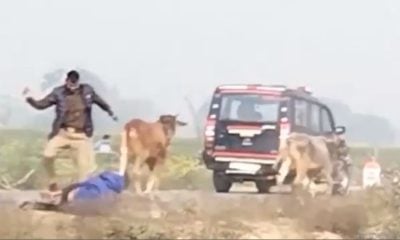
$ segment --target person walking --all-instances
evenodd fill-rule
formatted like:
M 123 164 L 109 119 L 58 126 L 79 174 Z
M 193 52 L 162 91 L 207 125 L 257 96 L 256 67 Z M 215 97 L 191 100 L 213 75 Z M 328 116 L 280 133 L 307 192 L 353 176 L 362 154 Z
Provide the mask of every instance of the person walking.
M 46 181 L 50 189 L 56 190 L 58 187 L 55 178 L 56 176 L 54 166 L 54 161 L 58 151 L 64 147 L 70 147 L 77 150 L 77 163 L 79 180 L 85 179 L 88 175 L 96 170 L 96 164 L 93 149 L 92 136 L 94 131 L 92 117 L 92 105 L 95 104 L 110 115 L 114 121 L 118 120 L 109 106 L 95 91 L 89 84 L 80 83 L 80 77 L 77 71 L 73 70 L 68 72 L 65 81 L 63 85 L 55 88 L 46 96 L 40 100 L 35 100 L 30 94 L 30 88 L 24 88 L 23 95 L 27 101 L 34 109 L 43 110 L 55 105 L 56 116 L 53 122 L 51 131 L 48 137 L 48 141 L 44 149 L 42 164 L 46 173 L 47 177 Z

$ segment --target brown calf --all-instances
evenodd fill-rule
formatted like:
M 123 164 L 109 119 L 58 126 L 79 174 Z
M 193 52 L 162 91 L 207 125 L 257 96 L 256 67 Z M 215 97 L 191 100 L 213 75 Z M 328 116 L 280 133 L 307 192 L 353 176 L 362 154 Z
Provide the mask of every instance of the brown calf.
M 184 126 L 187 124 L 178 120 L 177 119 L 177 115 L 161 115 L 157 122 L 148 122 L 138 119 L 133 119 L 125 125 L 124 130 L 121 135 L 121 143 L 120 172 L 129 176 L 134 180 L 135 190 L 138 194 L 143 194 L 140 178 L 144 166 L 147 165 L 151 175 L 148 177 L 144 193 L 149 193 L 158 185 L 160 168 L 165 162 L 169 145 L 172 138 L 175 134 L 176 126 Z M 129 166 L 133 166 L 131 170 L 128 169 Z

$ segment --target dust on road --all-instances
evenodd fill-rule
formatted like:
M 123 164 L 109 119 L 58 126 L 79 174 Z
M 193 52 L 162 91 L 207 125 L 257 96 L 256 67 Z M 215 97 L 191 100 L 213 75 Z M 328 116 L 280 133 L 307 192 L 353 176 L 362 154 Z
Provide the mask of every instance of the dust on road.
M 236 187 L 236 192 L 229 194 L 217 194 L 213 192 L 180 190 L 162 191 L 155 194 L 153 201 L 127 193 L 123 194 L 117 206 L 111 207 L 112 212 L 102 216 L 76 216 L 52 212 L 26 211 L 16 210 L 15 205 L 8 205 L 2 209 L 2 216 L 9 216 L 13 221 L 0 223 L 1 228 L 8 228 L 5 234 L 0 229 L 0 236 L 8 238 L 30 238 L 34 237 L 39 238 L 130 238 L 134 236 L 138 238 L 249 238 L 258 239 L 275 238 L 317 238 L 316 231 L 322 238 L 337 237 L 334 233 L 344 236 L 356 236 L 363 225 L 366 218 L 363 204 L 358 204 L 363 201 L 361 194 L 353 194 L 347 197 L 309 199 L 303 207 L 292 195 L 282 194 L 250 194 L 251 188 Z M 35 197 L 37 193 L 33 192 L 26 193 L 0 193 L 0 199 L 11 201 L 22 201 L 22 198 Z

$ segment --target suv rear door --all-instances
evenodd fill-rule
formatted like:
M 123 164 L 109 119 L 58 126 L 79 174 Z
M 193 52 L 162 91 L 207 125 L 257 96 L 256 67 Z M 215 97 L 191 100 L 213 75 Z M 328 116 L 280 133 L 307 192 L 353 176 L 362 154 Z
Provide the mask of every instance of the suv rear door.
M 278 96 L 274 96 L 251 94 L 236 94 L 221 94 L 212 105 L 210 113 L 215 114 L 216 121 L 215 124 L 215 138 L 214 147 L 215 151 L 221 151 L 233 153 L 239 153 L 268 154 L 273 153 L 278 150 L 279 144 L 279 123 L 281 118 L 286 116 L 286 112 L 282 112 L 281 108 L 286 106 L 286 100 Z M 213 111 L 213 105 L 215 108 L 218 104 L 220 106 L 217 111 Z

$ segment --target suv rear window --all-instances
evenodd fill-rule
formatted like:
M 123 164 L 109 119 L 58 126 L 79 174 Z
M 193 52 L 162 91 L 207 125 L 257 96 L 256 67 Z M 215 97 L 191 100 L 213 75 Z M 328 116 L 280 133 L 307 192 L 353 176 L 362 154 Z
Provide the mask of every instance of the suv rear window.
M 272 98 L 267 96 L 262 96 L 254 94 L 227 94 L 222 96 L 221 102 L 221 106 L 219 116 L 219 120 L 228 120 L 250 122 L 277 122 L 279 117 L 280 100 L 276 98 Z

